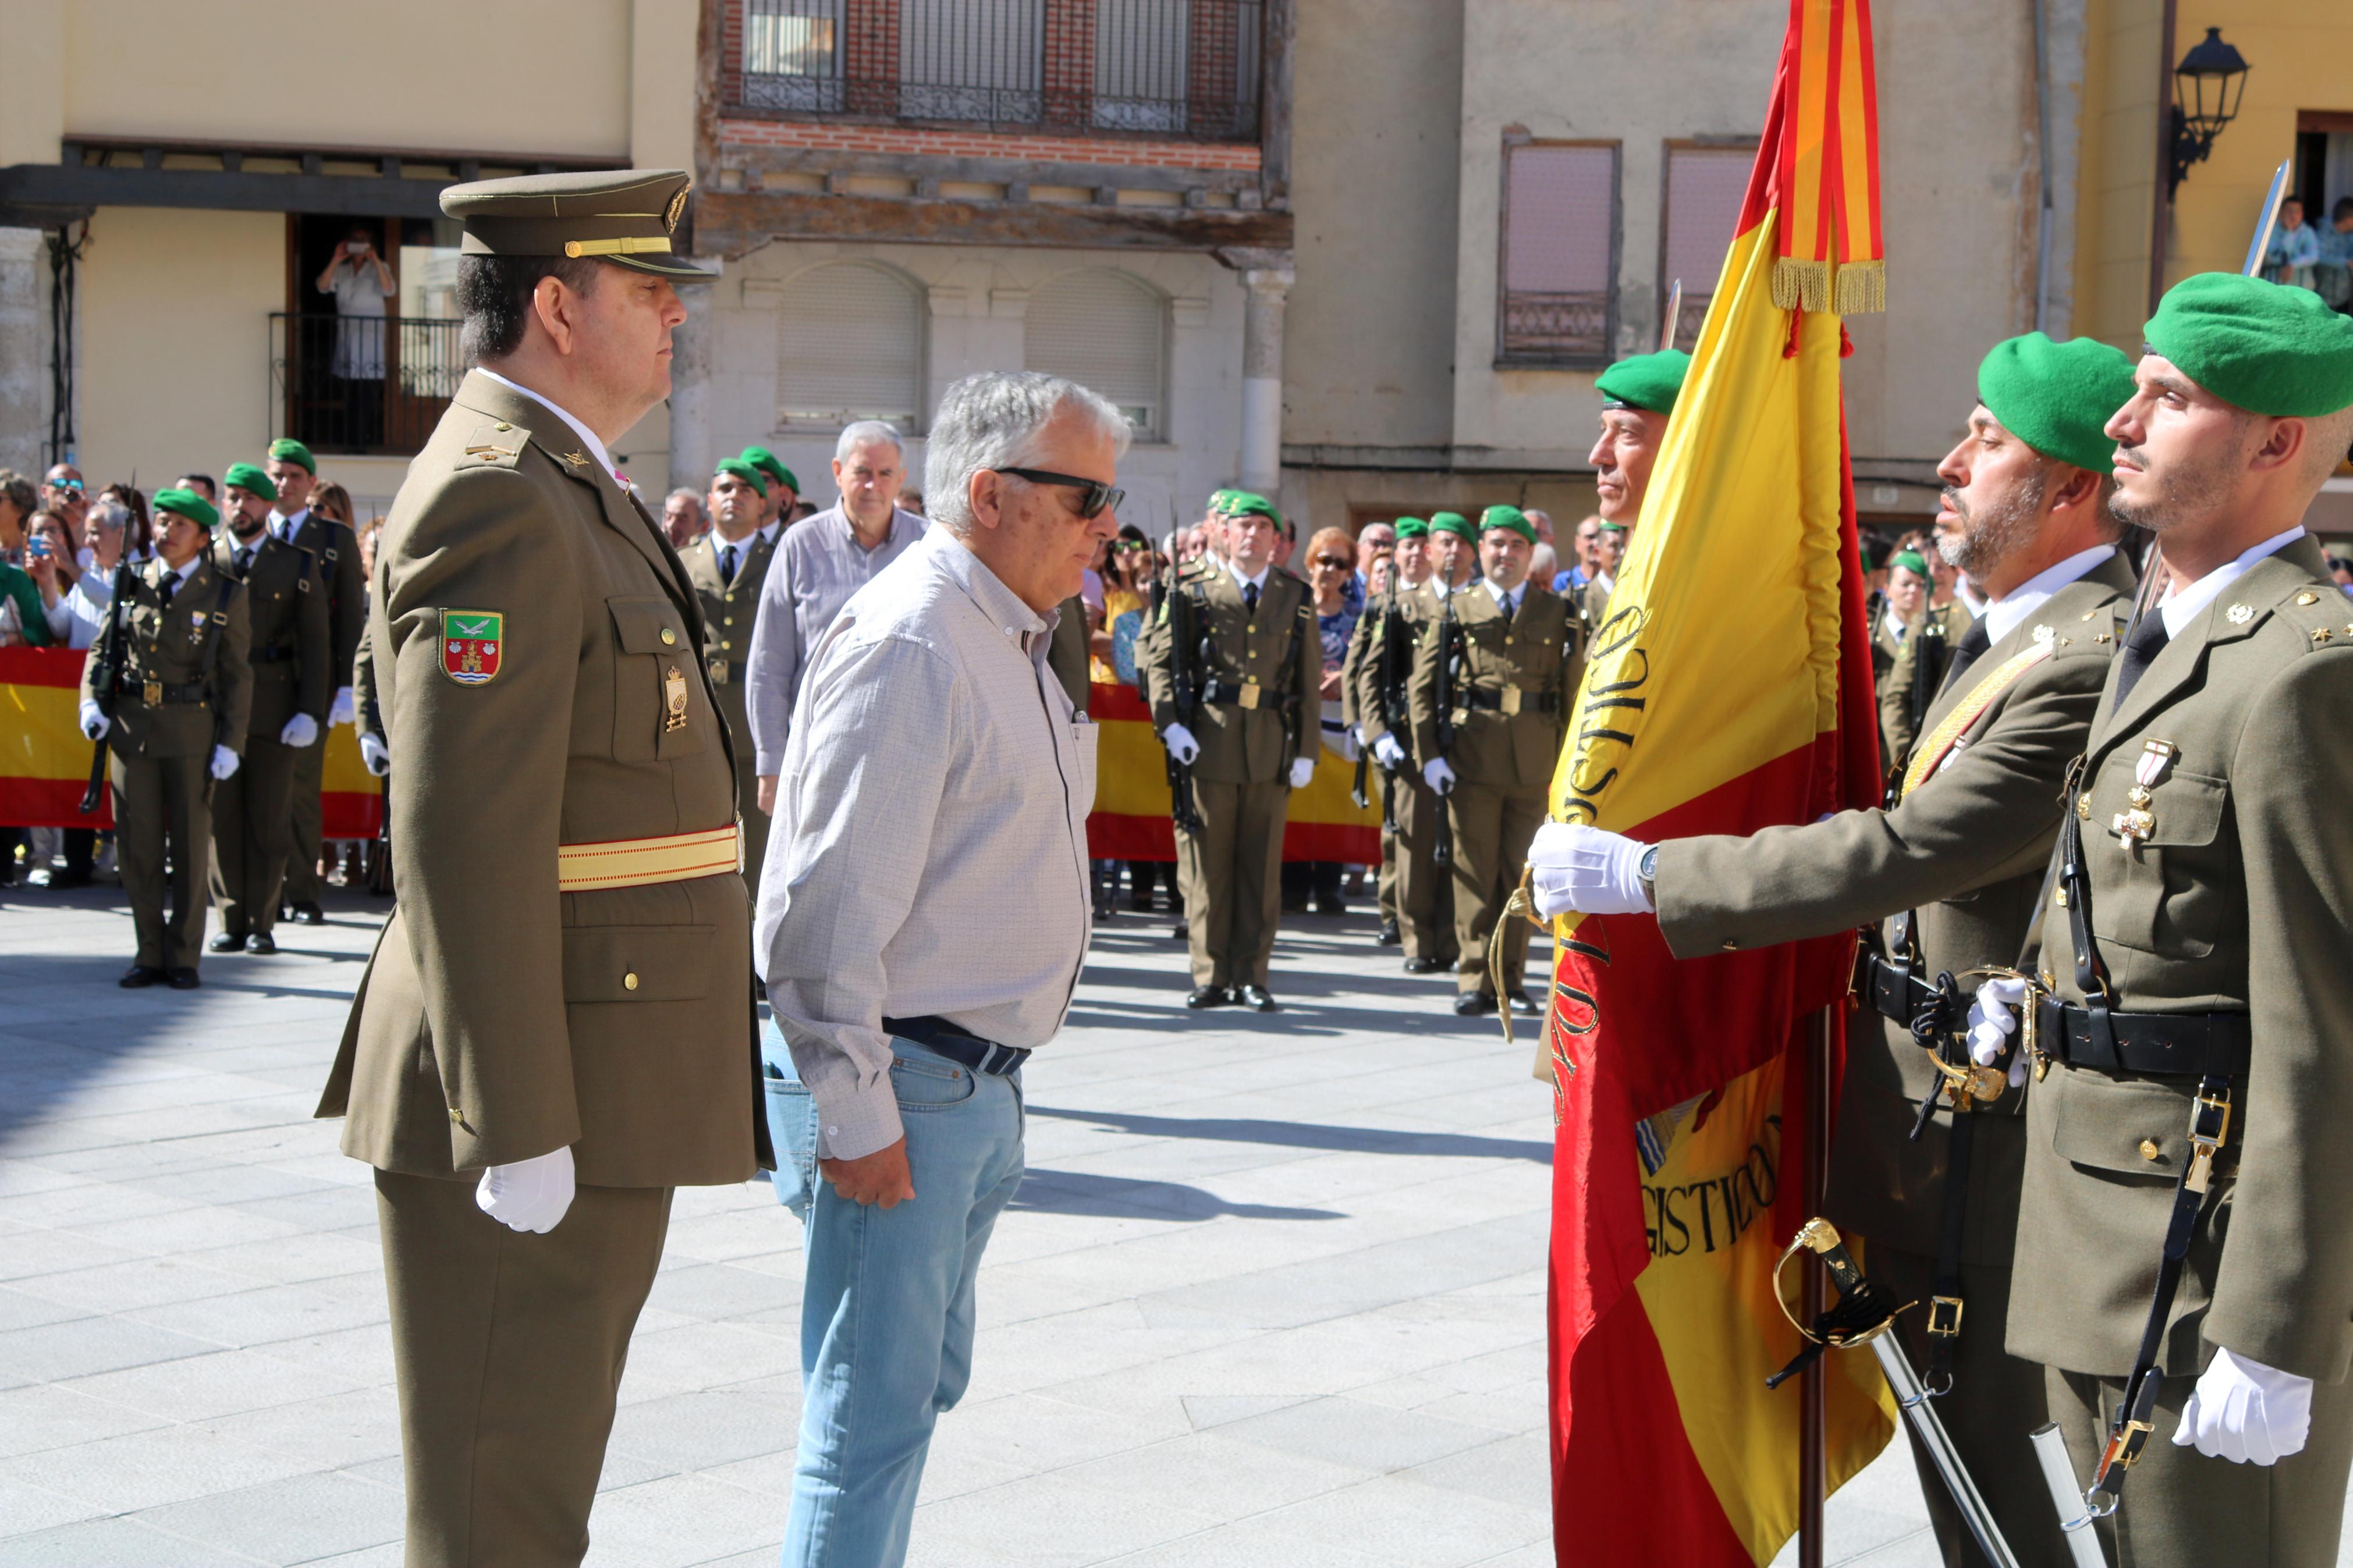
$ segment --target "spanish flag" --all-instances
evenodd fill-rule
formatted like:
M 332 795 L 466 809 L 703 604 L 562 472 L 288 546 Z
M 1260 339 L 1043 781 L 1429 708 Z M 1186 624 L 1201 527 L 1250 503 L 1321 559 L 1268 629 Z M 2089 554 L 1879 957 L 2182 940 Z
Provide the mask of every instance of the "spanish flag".
M 1877 308 L 1883 297 L 1871 35 L 1867 0 L 1795 0 L 1745 206 L 1604 624 L 1596 629 L 1575 725 L 1553 782 L 1553 814 L 1643 838 L 1750 832 L 1876 801 L 1880 768 L 1840 377 L 1841 311 Z M 1581 1568 L 1766 1564 L 1799 1521 L 1799 1391 L 1763 1384 L 1801 1343 L 1774 1298 L 1773 1264 L 1802 1215 L 1804 1019 L 1832 1008 L 1832 1083 L 1840 1068 L 1852 939 L 1827 939 L 1676 963 L 1650 917 L 1564 918 L 1546 1037 L 1556 1092 L 1550 1378 L 1556 1556 Z M 1833 1489 L 1870 1461 L 1891 1435 L 1895 1412 L 1873 1360 L 1835 1352 L 1827 1357 L 1827 1481 Z

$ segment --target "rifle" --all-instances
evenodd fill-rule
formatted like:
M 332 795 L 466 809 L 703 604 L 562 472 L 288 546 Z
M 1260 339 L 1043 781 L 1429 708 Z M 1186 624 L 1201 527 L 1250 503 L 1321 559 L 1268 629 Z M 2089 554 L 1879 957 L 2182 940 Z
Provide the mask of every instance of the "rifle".
M 1435 738 L 1437 757 L 1448 760 L 1455 732 L 1452 716 L 1453 668 L 1460 632 L 1454 616 L 1452 593 L 1445 595 L 1438 632 L 1438 665 L 1435 687 Z M 1453 837 L 1450 814 L 1442 799 L 1437 807 L 1432 862 L 1439 867 L 1451 867 L 1453 859 Z
M 1385 601 L 1377 632 L 1379 640 L 1375 696 L 1383 727 L 1394 735 L 1402 718 L 1409 733 L 1409 709 L 1401 649 L 1410 645 L 1410 624 L 1401 611 L 1398 591 L 1393 587 Z M 1397 770 L 1383 766 L 1389 782 L 1385 796 L 1385 826 L 1391 832 L 1397 831 Z
M 1915 745 L 1923 731 L 1926 715 L 1942 684 L 1950 656 L 1944 616 L 1932 605 L 1926 610 L 1913 653 L 1915 661 L 1908 702 Z
M 1189 731 L 1194 731 L 1198 711 L 1200 637 L 1194 622 L 1192 599 L 1180 582 L 1170 582 L 1165 602 L 1170 641 L 1171 693 L 1178 721 Z M 1172 749 L 1166 753 L 1174 826 L 1182 831 L 1197 832 L 1201 826 L 1192 786 L 1191 764 L 1180 762 Z
M 94 706 L 109 721 L 106 736 L 97 740 L 86 789 L 77 809 L 81 816 L 97 812 L 106 776 L 106 765 L 124 661 L 123 653 L 128 633 L 122 617 L 135 578 L 126 542 L 125 552 L 115 569 L 106 626 L 90 658 L 99 662 L 91 682 Z

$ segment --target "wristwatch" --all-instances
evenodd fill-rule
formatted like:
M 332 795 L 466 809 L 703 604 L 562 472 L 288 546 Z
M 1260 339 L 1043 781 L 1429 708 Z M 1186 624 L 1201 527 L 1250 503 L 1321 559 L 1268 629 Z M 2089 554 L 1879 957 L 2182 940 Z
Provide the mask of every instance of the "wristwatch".
M 1656 845 L 1646 849 L 1638 865 L 1638 876 L 1644 893 L 1654 909 L 1656 905 L 1654 882 L 1659 849 Z

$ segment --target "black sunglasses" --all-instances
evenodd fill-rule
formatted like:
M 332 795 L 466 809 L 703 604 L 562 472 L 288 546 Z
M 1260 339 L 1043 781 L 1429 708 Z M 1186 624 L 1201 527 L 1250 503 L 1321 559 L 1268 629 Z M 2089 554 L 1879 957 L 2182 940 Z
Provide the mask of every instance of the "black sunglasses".
M 1107 509 L 1114 510 L 1124 499 L 1124 491 L 1098 481 L 1050 471 L 1020 468 L 1005 468 L 992 471 L 1021 478 L 1032 483 L 1076 489 L 1082 492 L 1078 504 L 1078 515 L 1092 520 Z
M 1324 555 L 1316 557 L 1316 563 L 1324 567 L 1336 568 L 1353 568 L 1354 562 L 1329 555 Z

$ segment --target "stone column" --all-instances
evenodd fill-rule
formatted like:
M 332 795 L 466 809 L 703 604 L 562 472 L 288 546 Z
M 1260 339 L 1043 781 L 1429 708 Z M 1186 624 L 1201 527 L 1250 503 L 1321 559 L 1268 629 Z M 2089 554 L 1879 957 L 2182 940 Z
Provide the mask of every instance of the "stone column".
M 1294 270 L 1287 265 L 1245 268 L 1240 274 L 1245 290 L 1240 476 L 1244 487 L 1271 498 L 1280 488 L 1283 383 L 1282 329 L 1287 294 L 1294 280 Z
M 670 398 L 670 484 L 701 486 L 712 472 L 716 457 L 713 425 L 713 336 L 717 328 L 713 296 L 723 284 L 716 282 L 681 288 L 676 291 L 688 311 L 688 320 L 673 331 L 672 390 Z M 649 498 L 659 516 L 659 500 Z
M 42 472 L 44 445 L 48 434 L 45 421 L 49 368 L 44 323 L 42 277 L 47 262 L 43 231 L 0 226 L 0 465 L 34 477 Z

